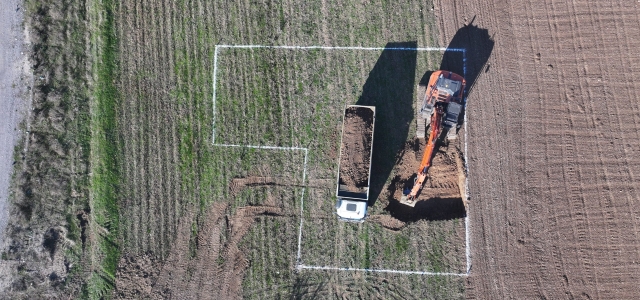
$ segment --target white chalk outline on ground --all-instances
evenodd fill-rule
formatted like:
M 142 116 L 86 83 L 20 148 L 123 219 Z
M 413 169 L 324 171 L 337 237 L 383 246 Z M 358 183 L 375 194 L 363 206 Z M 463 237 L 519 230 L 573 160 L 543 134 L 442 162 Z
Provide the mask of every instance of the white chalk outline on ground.
M 217 66 L 219 49 L 227 48 L 250 49 L 259 48 L 276 49 L 311 50 L 315 49 L 328 50 L 354 50 L 377 51 L 383 50 L 404 51 L 439 51 L 462 52 L 463 56 L 463 77 L 466 77 L 467 70 L 466 59 L 466 49 L 462 48 L 428 47 L 418 47 L 414 48 L 406 47 L 370 47 L 310 46 L 264 45 L 216 45 L 214 50 L 213 83 L 213 109 L 212 142 L 212 146 L 229 147 L 239 147 L 259 149 L 279 150 L 288 151 L 304 151 L 304 157 L 303 176 L 302 183 L 304 184 L 306 180 L 306 169 L 308 153 L 309 148 L 293 146 L 289 147 L 259 145 L 215 144 L 215 138 L 217 71 Z M 466 212 L 465 221 L 465 239 L 466 273 L 460 273 L 398 270 L 388 269 L 370 269 L 341 267 L 319 266 L 308 266 L 301 263 L 301 247 L 303 219 L 304 195 L 306 188 L 303 187 L 300 202 L 300 220 L 298 236 L 298 245 L 296 263 L 296 270 L 326 270 L 349 271 L 405 274 L 412 274 L 432 276 L 454 276 L 465 277 L 469 275 L 471 267 L 470 246 L 469 221 L 468 211 Z M 466 96 L 464 102 L 465 109 L 464 120 L 464 129 L 465 133 L 464 142 L 464 167 L 467 174 L 465 181 L 465 191 L 467 199 L 468 197 L 468 177 L 469 175 L 467 159 L 467 131 Z

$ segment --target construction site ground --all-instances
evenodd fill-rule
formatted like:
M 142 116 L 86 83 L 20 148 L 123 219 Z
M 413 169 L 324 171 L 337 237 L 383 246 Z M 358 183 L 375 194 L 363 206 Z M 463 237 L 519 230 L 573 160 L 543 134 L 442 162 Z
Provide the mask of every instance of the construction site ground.
M 5 240 L 0 259 L 0 298 L 17 299 L 94 298 L 251 299 L 297 298 L 360 299 L 635 299 L 640 278 L 640 111 L 640 5 L 637 1 L 479 0 L 370 2 L 366 1 L 111 1 L 25 0 L 24 11 L 34 83 L 19 81 L 17 87 L 31 88 L 33 100 L 26 124 L 30 134 L 22 137 L 29 151 L 16 153 Z M 394 201 L 411 178 L 424 145 L 415 139 L 415 87 L 438 68 L 465 75 L 468 87 L 465 127 L 456 141 L 442 144 L 435 156 L 430 178 L 413 210 Z M 346 104 L 376 105 L 369 217 L 364 223 L 339 222 L 334 211 L 343 110 Z M 460 161 L 464 156 L 468 165 L 468 202 L 462 200 Z M 390 50 L 446 46 L 456 51 Z M 286 45 L 290 48 L 246 47 L 236 48 L 219 45 Z M 352 46 L 356 48 L 301 48 L 297 46 Z M 332 269 L 297 269 L 301 266 L 336 267 Z M 383 269 L 395 272 L 365 272 L 354 269 Z M 465 235 L 465 215 L 471 232 Z M 403 271 L 424 271 L 430 273 L 408 274 Z
M 438 67 L 443 52 L 433 51 L 291 49 L 215 47 L 218 44 L 312 45 L 318 43 L 306 23 L 312 13 L 318 21 L 340 8 L 341 4 L 302 6 L 291 2 L 280 11 L 266 14 L 256 4 L 225 4 L 230 12 L 226 20 L 211 17 L 217 5 L 207 2 L 190 5 L 151 3 L 143 9 L 133 2 L 123 2 L 118 13 L 121 53 L 124 78 L 119 82 L 123 91 L 132 91 L 123 100 L 119 115 L 124 139 L 122 230 L 123 255 L 116 276 L 114 296 L 121 298 L 142 296 L 184 298 L 238 298 L 259 299 L 285 297 L 360 298 L 462 298 L 465 284 L 462 277 L 432 277 L 415 274 L 367 273 L 348 271 L 295 269 L 298 265 L 460 273 L 466 271 L 463 218 L 399 220 L 387 211 L 389 181 L 399 150 L 416 134 L 413 119 L 414 89 L 426 71 Z M 380 200 L 371 207 L 371 221 L 360 224 L 339 222 L 335 214 L 335 197 L 344 107 L 349 104 L 376 106 L 376 120 L 370 198 Z M 435 41 L 433 23 L 395 24 L 390 15 L 379 20 L 385 24 L 409 28 L 389 31 L 416 33 L 414 38 L 381 36 L 367 43 L 394 48 L 414 48 Z M 335 36 L 337 20 L 325 24 L 321 45 L 352 45 L 349 35 Z M 367 18 L 358 18 L 362 33 L 386 26 L 381 23 L 373 27 Z M 405 4 L 400 11 L 408 17 L 421 10 L 418 4 Z M 259 20 L 275 21 L 273 34 L 256 34 L 265 30 Z M 225 33 L 220 41 L 213 42 L 211 26 Z M 252 38 L 238 36 L 234 28 L 246 28 Z M 367 14 L 386 15 L 384 9 L 371 7 Z M 433 12 L 424 6 L 425 20 L 433 20 Z M 352 10 L 359 15 L 364 6 L 359 5 Z M 215 103 L 213 86 L 215 61 Z M 302 217 L 302 236 L 298 241 Z M 157 37 L 152 42 L 143 37 Z

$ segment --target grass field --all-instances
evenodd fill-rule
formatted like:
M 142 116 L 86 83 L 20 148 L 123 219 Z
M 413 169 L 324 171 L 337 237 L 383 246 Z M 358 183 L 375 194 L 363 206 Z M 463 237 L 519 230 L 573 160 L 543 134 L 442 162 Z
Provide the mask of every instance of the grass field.
M 419 27 L 410 30 L 385 28 L 394 22 L 373 17 L 387 13 L 352 3 L 338 3 L 328 7 L 302 6 L 292 3 L 224 4 L 225 14 L 214 13 L 221 6 L 195 2 L 145 6 L 126 2 L 120 6 L 121 53 L 130 53 L 122 58 L 123 74 L 119 89 L 126 91 L 119 122 L 124 138 L 123 238 L 125 256 L 154 254 L 169 260 L 174 257 L 169 246 L 175 240 L 189 240 L 190 258 L 183 258 L 195 265 L 217 263 L 222 281 L 241 282 L 241 294 L 246 298 L 261 298 L 313 292 L 329 295 L 349 295 L 359 283 L 389 280 L 409 297 L 461 298 L 463 279 L 409 275 L 342 273 L 331 271 L 295 271 L 300 201 L 304 193 L 305 203 L 301 263 L 309 264 L 450 272 L 464 272 L 464 227 L 461 220 L 416 222 L 397 233 L 372 223 L 361 225 L 338 223 L 333 213 L 333 184 L 336 174 L 342 110 L 345 104 L 365 104 L 378 106 L 372 195 L 379 200 L 372 208 L 371 214 L 385 214 L 386 194 L 384 187 L 391 179 L 396 154 L 413 134 L 413 91 L 425 72 L 439 65 L 441 52 L 391 51 L 252 49 L 218 48 L 218 56 L 215 112 L 213 105 L 213 66 L 216 44 L 262 44 L 406 47 L 433 46 L 434 36 L 423 34 L 430 22 L 409 22 Z M 247 206 L 274 206 L 278 211 L 237 220 L 251 225 L 238 243 L 240 249 L 251 249 L 239 256 L 232 254 L 236 242 L 235 227 L 221 225 L 220 250 L 215 261 L 200 260 L 204 250 L 197 244 L 212 203 L 229 203 L 225 213 L 233 220 Z M 304 151 L 212 146 L 215 117 L 215 144 L 290 146 L 308 148 L 306 182 L 302 180 Z M 253 183 L 234 189 L 230 186 L 234 178 L 270 178 L 270 184 Z M 430 14 L 410 5 L 399 11 L 413 18 Z M 330 30 L 340 21 L 361 24 L 352 31 Z M 318 14 L 324 10 L 337 11 L 330 15 L 347 19 L 322 21 Z M 185 286 L 201 280 L 197 272 L 187 271 Z M 178 228 L 182 222 L 191 224 L 188 239 Z M 395 294 L 385 289 L 368 295 L 380 294 L 384 298 Z M 184 293 L 177 285 L 172 286 L 174 293 Z M 421 284 L 430 288 L 413 290 Z M 274 9 L 263 10 L 265 4 Z
M 265 2 L 149 1 L 100 2 L 87 8 L 77 3 L 64 3 L 65 14 L 85 21 L 82 33 L 67 33 L 57 5 L 39 11 L 45 20 L 54 20 L 65 40 L 84 36 L 88 64 L 75 75 L 90 79 L 81 102 L 78 134 L 80 157 L 86 160 L 86 172 L 75 172 L 72 187 L 64 190 L 79 200 L 66 214 L 67 237 L 78 243 L 67 256 L 75 256 L 77 280 L 67 285 L 73 295 L 92 298 L 106 297 L 243 298 L 311 297 L 332 298 L 462 298 L 465 280 L 459 277 L 307 270 L 296 270 L 297 264 L 359 268 L 390 269 L 464 273 L 464 225 L 462 219 L 439 221 L 418 220 L 394 232 L 375 222 L 356 224 L 338 222 L 333 213 L 335 183 L 343 109 L 346 104 L 376 105 L 378 112 L 374 147 L 370 215 L 387 215 L 390 193 L 387 187 L 395 173 L 396 155 L 414 135 L 413 108 L 415 85 L 426 72 L 438 67 L 443 53 L 418 51 L 310 50 L 215 48 L 220 44 L 305 45 L 415 48 L 436 46 L 435 21 L 431 3 L 400 2 L 375 5 L 358 2 L 307 3 L 269 1 Z M 217 144 L 293 146 L 309 150 L 277 150 L 213 145 Z M 213 67 L 217 50 L 216 105 L 213 101 Z M 298 237 L 302 217 L 301 245 L 298 249 Z
M 4 42 L 24 45 L 31 72 L 16 82 L 30 101 L 20 144 L 15 151 L 6 238 L 0 251 L 0 298 L 5 299 L 303 299 L 426 299 L 633 298 L 637 285 L 637 183 L 638 110 L 635 101 L 638 39 L 638 10 L 632 2 L 563 1 L 396 1 L 188 0 L 96 1 L 25 0 L 5 10 L 17 19 L 24 12 L 25 39 Z M 413 140 L 416 83 L 425 81 L 436 68 L 465 74 L 470 105 L 465 111 L 464 141 L 442 141 L 436 154 L 420 201 L 412 209 L 395 201 L 412 180 L 424 141 Z M 361 224 L 339 222 L 333 211 L 343 107 L 348 104 L 376 105 L 377 113 L 373 151 L 369 219 Z M 447 47 L 466 51 L 433 52 L 392 50 L 388 48 Z M 228 45 L 321 46 L 325 48 L 235 47 Z

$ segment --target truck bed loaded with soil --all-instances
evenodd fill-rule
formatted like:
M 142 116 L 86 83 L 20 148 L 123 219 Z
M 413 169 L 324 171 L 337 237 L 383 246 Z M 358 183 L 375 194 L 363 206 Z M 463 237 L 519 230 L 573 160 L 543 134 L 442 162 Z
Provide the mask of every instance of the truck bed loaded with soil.
M 336 207 L 339 218 L 350 221 L 361 221 L 365 219 L 369 193 L 371 163 L 373 139 L 375 115 L 375 107 L 371 106 L 350 105 L 345 110 L 340 152 L 339 168 L 337 190 L 337 202 Z

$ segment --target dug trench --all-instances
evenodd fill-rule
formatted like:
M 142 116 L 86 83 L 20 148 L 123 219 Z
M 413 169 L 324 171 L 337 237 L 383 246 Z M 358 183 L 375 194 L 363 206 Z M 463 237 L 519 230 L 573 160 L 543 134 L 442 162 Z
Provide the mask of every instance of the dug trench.
M 413 207 L 402 204 L 398 201 L 402 195 L 403 190 L 409 189 L 413 186 L 426 144 L 424 139 L 416 139 L 407 141 L 403 150 L 399 153 L 396 164 L 395 174 L 387 188 L 388 205 L 384 209 L 389 212 L 391 217 L 403 223 L 409 223 L 421 220 L 448 220 L 466 217 L 466 205 L 463 199 L 465 176 L 462 157 L 458 140 L 446 141 L 440 140 L 430 168 L 428 172 L 427 180 L 418 196 L 417 204 Z M 390 229 L 399 229 L 396 222 L 391 222 L 392 226 L 383 226 Z

